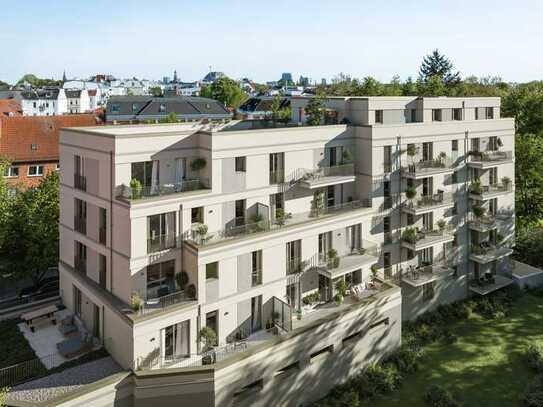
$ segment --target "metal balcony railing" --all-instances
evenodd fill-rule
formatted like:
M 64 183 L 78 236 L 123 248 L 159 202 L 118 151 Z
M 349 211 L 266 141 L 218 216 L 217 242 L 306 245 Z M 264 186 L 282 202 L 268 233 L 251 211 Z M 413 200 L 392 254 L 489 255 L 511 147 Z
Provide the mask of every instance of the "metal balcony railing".
M 506 161 L 511 161 L 513 157 L 513 151 L 500 151 L 496 150 L 494 151 L 486 151 L 482 152 L 478 151 L 471 151 L 468 153 L 470 157 L 469 162 L 478 163 L 486 163 Z
M 186 291 L 181 290 L 160 297 L 150 298 L 143 302 L 141 308 L 139 309 L 139 313 L 144 315 L 160 311 L 165 309 L 171 306 L 182 302 L 191 301 L 195 300 L 195 298 L 190 297 Z
M 454 201 L 454 194 L 451 192 L 437 192 L 439 193 L 428 195 L 423 195 L 410 200 L 405 201 L 405 207 L 413 210 L 429 208 L 429 207 L 438 206 L 446 204 L 452 204 Z
M 310 170 L 308 169 L 303 169 L 303 173 L 302 180 L 311 182 L 312 181 L 317 181 L 324 177 L 354 176 L 354 164 L 342 164 L 342 165 L 322 167 Z
M 502 182 L 494 184 L 486 185 L 481 185 L 476 182 L 472 182 L 469 187 L 469 191 L 471 194 L 478 195 L 490 194 L 499 193 L 504 192 L 502 193 L 510 192 L 514 189 L 511 181 L 506 183 Z
M 205 178 L 197 178 L 199 179 L 186 180 L 181 182 L 162 184 L 151 186 L 143 186 L 140 188 L 135 188 L 125 185 L 121 185 L 116 188 L 116 197 L 130 200 L 134 200 L 151 197 L 164 196 L 186 192 L 210 189 L 209 179 Z
M 163 235 L 158 235 L 151 237 L 147 238 L 147 253 L 151 253 L 168 249 L 176 246 L 176 236 L 173 234 L 167 234 Z
M 453 165 L 453 161 L 448 157 L 429 160 L 415 162 L 408 159 L 402 162 L 402 173 L 409 175 L 417 175 L 429 173 L 433 173 L 437 172 L 444 171 L 451 169 Z

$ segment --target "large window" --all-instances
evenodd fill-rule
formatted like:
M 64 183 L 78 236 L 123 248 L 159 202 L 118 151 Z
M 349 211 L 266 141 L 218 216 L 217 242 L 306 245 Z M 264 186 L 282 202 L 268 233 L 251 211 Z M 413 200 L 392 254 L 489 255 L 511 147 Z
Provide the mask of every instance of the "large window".
M 147 235 L 148 241 L 148 251 L 149 253 L 167 249 L 170 248 L 175 247 L 176 241 L 176 213 L 174 212 L 167 213 L 149 216 L 147 217 L 148 225 L 148 231 Z
M 78 233 L 86 234 L 87 210 L 87 206 L 86 202 L 76 198 L 74 198 L 74 208 L 75 212 L 74 217 L 74 228 Z
M 4 176 L 7 177 L 18 177 L 19 175 L 19 167 L 15 167 L 11 166 L 12 167 L 7 167 L 4 172 Z
M 149 187 L 153 185 L 158 184 L 158 161 L 154 161 L 136 162 L 131 164 L 131 179 L 135 179 L 139 181 L 143 187 Z
M 252 260 L 252 286 L 254 286 L 262 284 L 262 250 L 258 250 L 251 253 Z
M 44 172 L 44 166 L 42 165 L 30 165 L 28 168 L 28 175 L 29 177 L 36 176 L 43 176 Z
M 435 121 L 442 121 L 442 110 L 440 109 L 432 109 L 432 120 Z
M 245 172 L 246 170 L 246 157 L 236 157 L 235 160 L 235 171 L 238 172 Z
M 147 266 L 147 279 L 146 283 L 147 291 L 147 298 L 153 298 L 162 297 L 175 291 L 175 263 L 174 259 L 169 261 L 163 262 Z
M 214 263 L 210 263 L 206 264 L 206 280 L 214 279 L 218 279 L 219 277 L 219 267 L 218 262 L 212 262 Z
M 378 123 L 382 124 L 383 122 L 383 110 L 375 110 L 375 122 Z
M 388 145 L 384 147 L 384 172 L 389 174 L 392 170 L 392 146 Z
M 494 117 L 494 111 L 493 107 L 486 107 L 486 119 L 493 119 Z

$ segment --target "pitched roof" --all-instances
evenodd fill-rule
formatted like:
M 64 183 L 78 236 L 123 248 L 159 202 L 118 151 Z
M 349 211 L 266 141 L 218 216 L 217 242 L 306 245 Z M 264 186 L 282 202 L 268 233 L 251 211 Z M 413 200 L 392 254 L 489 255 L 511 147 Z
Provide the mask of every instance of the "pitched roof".
M 0 100 L 0 117 L 3 116 L 22 116 L 22 109 L 21 104 L 17 101 L 13 99 L 3 99 L 5 100 Z

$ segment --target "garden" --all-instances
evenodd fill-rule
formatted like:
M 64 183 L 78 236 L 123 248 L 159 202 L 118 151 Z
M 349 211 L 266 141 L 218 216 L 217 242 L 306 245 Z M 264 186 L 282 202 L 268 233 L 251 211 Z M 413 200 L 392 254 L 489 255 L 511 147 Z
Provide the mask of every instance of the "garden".
M 464 301 L 441 307 L 404 326 L 402 347 L 378 364 L 371 365 L 347 382 L 334 388 L 327 397 L 314 404 L 319 407 L 334 406 L 358 406 L 387 407 L 398 406 L 471 407 L 487 405 L 500 406 L 536 407 L 543 406 L 543 291 L 520 292 L 514 288 L 488 296 Z

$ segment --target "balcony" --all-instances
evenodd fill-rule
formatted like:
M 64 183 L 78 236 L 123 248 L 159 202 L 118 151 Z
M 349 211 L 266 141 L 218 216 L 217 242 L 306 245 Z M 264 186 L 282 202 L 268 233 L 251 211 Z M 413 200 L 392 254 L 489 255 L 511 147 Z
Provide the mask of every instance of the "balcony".
M 469 284 L 469 290 L 480 295 L 486 295 L 500 289 L 510 285 L 514 282 L 513 279 L 500 275 L 490 275 L 477 279 L 473 279 Z
M 370 242 L 363 242 L 363 248 L 356 250 L 351 254 L 339 257 L 331 257 L 327 255 L 318 255 L 318 261 L 317 272 L 322 275 L 330 279 L 334 279 L 362 268 L 363 267 L 370 266 L 378 262 L 379 258 L 379 247 L 376 243 Z
M 509 242 L 504 242 L 497 244 L 493 244 L 488 242 L 484 242 L 478 245 L 471 245 L 470 261 L 471 260 L 480 264 L 485 264 L 499 259 L 505 257 L 509 256 L 513 253 L 513 249 L 510 246 Z
M 165 235 L 159 235 L 151 237 L 147 239 L 147 252 L 152 253 L 165 250 L 176 246 L 176 236 L 172 234 Z
M 265 233 L 269 232 L 285 230 L 291 227 L 298 226 L 318 221 L 320 222 L 324 220 L 351 213 L 364 212 L 372 211 L 371 200 L 363 200 L 361 201 L 353 201 L 322 209 L 318 211 L 312 210 L 308 212 L 298 213 L 294 214 L 288 213 L 281 217 L 270 221 L 266 219 L 261 221 L 246 224 L 208 233 L 206 227 L 199 227 L 190 231 L 187 237 L 192 243 L 200 247 L 212 245 L 232 240 Z
M 513 186 L 511 182 L 507 181 L 495 184 L 487 185 L 481 185 L 479 181 L 473 181 L 469 187 L 470 198 L 476 200 L 484 200 L 503 195 L 513 192 Z
M 195 300 L 194 296 L 190 296 L 186 291 L 181 290 L 158 297 L 152 298 L 148 298 L 146 301 L 142 302 L 141 307 L 138 311 L 139 315 L 146 315 L 157 312 L 163 311 L 168 308 L 172 306 L 177 304 Z
M 449 157 L 440 159 L 428 160 L 416 162 L 402 162 L 401 172 L 404 177 L 414 179 L 419 179 L 438 174 L 454 173 L 453 162 Z
M 495 229 L 511 220 L 513 215 L 500 214 L 492 215 L 484 215 L 480 217 L 477 217 L 470 213 L 470 218 L 468 221 L 469 229 L 477 231 L 483 233 L 488 232 Z
M 415 288 L 434 281 L 449 277 L 454 275 L 454 269 L 445 261 L 440 262 L 436 262 L 432 264 L 420 266 L 409 266 L 408 270 L 402 273 L 401 280 L 405 283 Z
M 481 152 L 473 151 L 468 153 L 470 158 L 468 164 L 470 167 L 482 169 L 490 168 L 501 164 L 513 162 L 513 155 L 512 151 L 491 151 Z
M 74 174 L 74 188 L 84 191 L 86 191 L 86 184 L 87 186 L 86 180 L 86 176 L 84 176 L 80 174 Z
M 403 233 L 401 239 L 402 246 L 414 251 L 416 251 L 431 247 L 437 244 L 452 242 L 454 239 L 454 235 L 451 228 L 428 230 L 418 230 L 415 228 L 409 227 Z
M 409 200 L 403 204 L 403 210 L 407 213 L 414 215 L 419 215 L 425 213 L 430 212 L 437 208 L 448 207 L 452 207 L 454 204 L 454 194 L 450 192 L 445 192 L 441 191 L 437 193 L 430 195 L 423 195 L 419 197 Z
M 167 196 L 186 192 L 211 190 L 208 178 L 200 178 L 198 179 L 186 180 L 178 183 L 158 184 L 160 185 L 132 187 L 122 184 L 116 188 L 116 198 L 130 201 L 156 197 Z
M 313 170 L 303 169 L 303 175 L 300 181 L 300 186 L 309 189 L 316 189 L 332 185 L 336 185 L 355 181 L 354 164 L 343 164 L 345 165 L 340 165 L 328 167 L 321 167 Z

